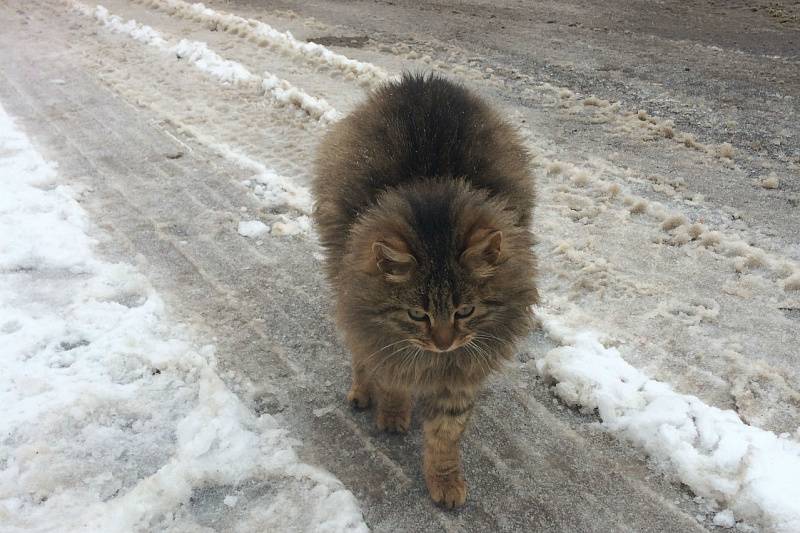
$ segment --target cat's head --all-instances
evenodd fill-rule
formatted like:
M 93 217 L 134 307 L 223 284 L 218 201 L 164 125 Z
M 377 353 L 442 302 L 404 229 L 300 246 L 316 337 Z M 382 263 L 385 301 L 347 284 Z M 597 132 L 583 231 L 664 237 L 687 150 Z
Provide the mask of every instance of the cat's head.
M 519 215 L 508 209 L 503 201 L 490 198 L 486 192 L 473 189 L 463 181 L 450 179 L 430 179 L 384 193 L 370 211 L 362 215 L 352 232 L 339 283 L 345 294 L 344 312 L 348 326 L 371 338 L 373 345 L 397 342 L 397 351 L 414 347 L 426 352 L 451 352 L 461 349 L 466 353 L 480 354 L 507 345 L 526 333 L 530 323 L 529 306 L 536 302 L 537 295 L 533 280 L 534 264 L 529 231 L 516 225 Z

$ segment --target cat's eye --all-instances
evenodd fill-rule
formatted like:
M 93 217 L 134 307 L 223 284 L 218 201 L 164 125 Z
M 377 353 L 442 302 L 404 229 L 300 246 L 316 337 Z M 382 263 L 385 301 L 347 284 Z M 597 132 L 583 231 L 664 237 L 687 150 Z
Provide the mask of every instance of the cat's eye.
M 420 309 L 409 309 L 408 314 L 411 319 L 417 321 L 425 321 L 428 317 L 427 313 Z
M 461 319 L 466 318 L 473 314 L 475 307 L 474 305 L 464 305 L 460 307 L 455 311 L 455 317 Z

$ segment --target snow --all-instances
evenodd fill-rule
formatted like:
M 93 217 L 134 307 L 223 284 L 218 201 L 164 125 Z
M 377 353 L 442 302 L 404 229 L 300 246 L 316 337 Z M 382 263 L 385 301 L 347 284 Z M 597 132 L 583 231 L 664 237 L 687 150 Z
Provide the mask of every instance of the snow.
M 262 87 L 266 93 L 271 94 L 278 103 L 289 106 L 294 106 L 300 108 L 314 118 L 324 123 L 334 122 L 342 118 L 342 114 L 335 109 L 324 99 L 313 97 L 301 90 L 293 86 L 287 80 L 282 80 L 265 71 L 262 83 Z
M 771 175 L 764 178 L 760 183 L 761 187 L 768 189 L 778 189 L 780 185 L 780 181 L 778 177 L 774 175 Z
M 572 331 L 553 315 L 542 309 L 538 314 L 545 332 L 562 345 L 535 360 L 536 371 L 544 378 L 554 383 L 555 394 L 569 406 L 578 406 L 585 411 L 596 410 L 605 428 L 642 448 L 668 472 L 672 473 L 696 494 L 715 501 L 749 523 L 780 532 L 800 532 L 800 444 L 788 438 L 744 424 L 736 413 L 709 406 L 693 396 L 677 393 L 667 384 L 650 379 L 623 359 L 617 348 L 604 346 L 597 333 L 589 331 Z M 719 518 L 728 520 L 726 513 Z
M 134 20 L 125 21 L 120 17 L 110 13 L 103 5 L 98 5 L 93 10 L 90 6 L 74 0 L 72 4 L 75 9 L 86 16 L 93 17 L 111 31 L 127 35 L 138 41 L 158 48 L 165 52 L 175 54 L 178 59 L 186 58 L 199 69 L 209 74 L 224 83 L 238 83 L 252 80 L 256 77 L 239 63 L 224 59 L 208 48 L 205 43 L 183 39 L 176 44 L 172 46 L 164 39 L 160 33 L 149 26 L 138 23 Z
M 238 165 L 255 173 L 251 180 L 246 180 L 245 186 L 252 187 L 254 193 L 267 207 L 276 208 L 287 206 L 304 214 L 310 214 L 312 209 L 312 202 L 310 190 L 304 186 L 296 184 L 267 166 L 243 153 L 237 149 L 226 144 L 218 143 L 205 137 L 200 132 L 193 132 L 202 142 Z
M 265 72 L 263 78 L 254 75 L 240 63 L 224 59 L 202 42 L 183 39 L 173 45 L 156 30 L 133 20 L 126 21 L 101 6 L 94 8 L 80 2 L 70 0 L 70 5 L 85 16 L 93 17 L 111 31 L 128 35 L 139 41 L 186 60 L 202 71 L 225 84 L 253 82 L 258 84 L 277 106 L 296 108 L 322 125 L 338 120 L 343 116 L 325 100 L 310 95 L 285 80 Z M 272 234 L 285 236 L 308 234 L 311 230 L 309 215 L 313 206 L 311 196 L 307 187 L 299 185 L 237 149 L 208 137 L 200 131 L 192 129 L 192 133 L 203 143 L 244 167 L 253 170 L 255 174 L 249 182 L 254 194 L 270 208 L 289 207 L 301 213 L 298 217 L 282 214 L 279 221 L 272 225 Z M 267 232 L 251 225 L 239 230 L 243 235 L 253 237 Z M 373 72 L 367 68 L 362 72 Z
M 800 291 L 800 270 L 799 270 L 793 274 L 784 281 L 784 288 L 787 292 L 790 291 Z
M 274 223 L 272 227 L 272 234 L 278 236 L 283 235 L 287 236 L 291 235 L 308 234 L 312 231 L 312 225 L 310 217 L 303 215 L 296 218 L 291 218 L 281 214 L 281 221 Z
M 213 345 L 198 345 L 188 328 L 170 322 L 165 305 L 146 280 L 132 265 L 108 262 L 94 255 L 93 229 L 73 190 L 61 183 L 55 168 L 43 159 L 0 106 L 0 346 L 0 402 L 4 407 L 0 426 L 0 520 L 4 531 L 92 530 L 97 531 L 200 530 L 187 503 L 207 487 L 225 486 L 224 504 L 232 508 L 240 498 L 248 498 L 246 509 L 237 505 L 229 523 L 240 530 L 282 530 L 288 523 L 304 531 L 366 531 L 356 499 L 332 475 L 299 461 L 288 433 L 269 413 L 257 417 L 217 375 Z M 248 482 L 270 485 L 272 493 L 266 496 L 246 493 Z
M 225 59 L 211 49 L 203 42 L 181 39 L 177 44 L 171 45 L 160 33 L 149 26 L 141 24 L 133 20 L 125 21 L 120 17 L 111 13 L 100 4 L 94 9 L 87 5 L 77 1 L 72 1 L 73 7 L 83 15 L 93 17 L 111 31 L 128 35 L 138 41 L 155 47 L 180 59 L 186 59 L 197 68 L 223 83 L 230 84 L 256 82 L 277 105 L 298 108 L 322 124 L 326 124 L 340 119 L 342 115 L 325 100 L 310 95 L 285 80 L 265 72 L 263 78 L 259 78 L 238 62 Z
M 235 83 L 253 80 L 255 76 L 243 66 L 237 62 L 224 59 L 207 47 L 206 43 L 181 39 L 178 44 L 170 48 L 171 52 L 175 53 L 178 58 L 186 58 L 198 68 L 225 83 Z
M 167 43 L 158 32 L 149 27 L 138 24 L 134 21 L 124 21 L 119 17 L 115 15 L 111 15 L 105 7 L 98 5 L 93 12 L 89 7 L 82 4 L 77 4 L 83 13 L 94 17 L 108 28 L 114 32 L 127 34 L 136 40 L 145 44 L 161 47 L 165 47 Z
M 736 523 L 735 518 L 733 512 L 728 509 L 726 509 L 715 514 L 715 515 L 712 521 L 714 525 L 724 528 L 733 528 Z
M 256 238 L 262 236 L 270 231 L 270 227 L 258 220 L 253 220 L 249 221 L 239 221 L 237 232 L 241 235 L 250 238 Z
M 312 42 L 304 42 L 297 39 L 289 32 L 281 32 L 261 21 L 243 18 L 233 14 L 221 12 L 207 7 L 201 3 L 191 4 L 181 0 L 146 0 L 151 5 L 158 6 L 173 10 L 183 16 L 188 16 L 215 26 L 219 26 L 224 30 L 253 39 L 262 44 L 278 48 L 286 53 L 324 66 L 336 68 L 347 75 L 362 79 L 368 83 L 378 83 L 387 79 L 388 75 L 383 69 L 370 63 L 357 61 L 332 51 L 326 47 Z

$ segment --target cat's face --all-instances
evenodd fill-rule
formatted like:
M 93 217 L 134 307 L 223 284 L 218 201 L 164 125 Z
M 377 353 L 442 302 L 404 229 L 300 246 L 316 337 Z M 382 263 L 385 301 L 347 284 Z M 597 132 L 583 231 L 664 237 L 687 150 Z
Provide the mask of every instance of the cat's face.
M 372 250 L 376 268 L 383 277 L 383 291 L 375 291 L 376 322 L 380 322 L 386 330 L 394 332 L 393 337 L 406 341 L 405 345 L 419 348 L 427 352 L 450 352 L 463 347 L 468 351 L 482 351 L 496 335 L 490 332 L 501 303 L 492 297 L 491 285 L 487 281 L 501 257 L 503 242 L 502 232 L 487 227 L 472 231 L 462 246 L 440 246 L 433 254 L 418 242 L 411 245 L 399 238 L 385 238 L 373 243 Z
M 443 359 L 427 357 L 440 353 L 470 356 L 459 361 L 487 368 L 499 357 L 505 357 L 514 344 L 530 327 L 530 305 L 536 301 L 530 233 L 515 224 L 514 215 L 501 203 L 459 181 L 432 180 L 402 190 L 385 193 L 376 208 L 365 214 L 351 232 L 344 264 L 338 278 L 340 324 L 370 355 L 370 361 L 382 361 L 399 371 Z

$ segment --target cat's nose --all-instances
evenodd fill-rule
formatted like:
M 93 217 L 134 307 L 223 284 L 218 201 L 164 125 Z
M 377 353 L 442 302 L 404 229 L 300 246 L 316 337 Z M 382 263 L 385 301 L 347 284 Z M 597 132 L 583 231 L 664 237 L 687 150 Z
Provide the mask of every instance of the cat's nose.
M 435 346 L 442 351 L 447 351 L 452 347 L 454 339 L 454 331 L 449 325 L 444 327 L 437 327 L 433 328 L 431 336 Z

